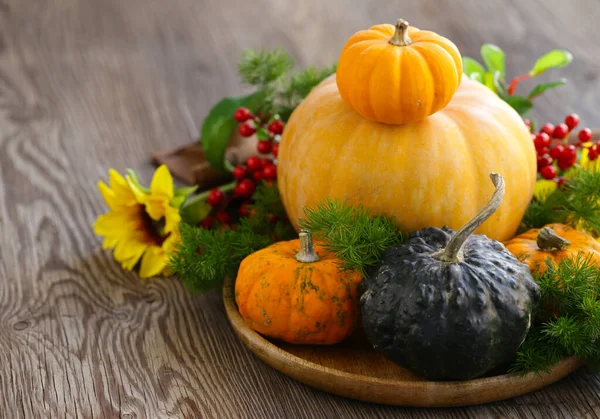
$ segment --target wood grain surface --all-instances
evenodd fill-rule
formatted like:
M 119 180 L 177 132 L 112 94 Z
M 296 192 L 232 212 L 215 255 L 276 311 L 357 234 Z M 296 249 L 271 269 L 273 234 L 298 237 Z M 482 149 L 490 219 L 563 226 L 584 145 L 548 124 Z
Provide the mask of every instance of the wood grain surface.
M 600 418 L 600 376 L 585 368 L 547 389 L 503 402 L 465 408 L 439 409 L 398 408 L 362 403 L 316 391 L 270 369 L 242 345 L 227 322 L 219 292 L 192 296 L 175 279 L 140 280 L 135 274 L 123 272 L 101 246 L 90 227 L 96 216 L 106 210 L 95 183 L 107 177 L 108 167 L 137 169 L 147 182 L 152 170 L 148 153 L 180 146 L 197 136 L 201 119 L 220 97 L 244 92 L 236 75 L 236 62 L 243 47 L 283 46 L 296 56 L 299 65 L 324 65 L 336 59 L 345 40 L 356 30 L 381 22 L 393 22 L 400 14 L 417 27 L 432 28 L 454 40 L 464 54 L 476 56 L 481 42 L 495 42 L 508 51 L 508 73 L 526 72 L 535 57 L 554 47 L 569 48 L 577 58 L 570 68 L 543 77 L 568 76 L 570 85 L 540 98 L 534 116 L 558 122 L 568 111 L 577 111 L 586 125 L 600 127 L 600 5 L 598 0 L 520 0 L 486 1 L 428 0 L 380 1 L 302 0 L 0 0 L 0 418 L 188 418 Z

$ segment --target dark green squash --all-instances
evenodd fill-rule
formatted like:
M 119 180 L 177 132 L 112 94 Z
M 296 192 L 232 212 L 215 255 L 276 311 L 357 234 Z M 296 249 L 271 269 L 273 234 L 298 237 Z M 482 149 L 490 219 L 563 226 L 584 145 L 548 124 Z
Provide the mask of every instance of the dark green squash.
M 361 296 L 363 324 L 368 339 L 377 351 L 423 378 L 431 380 L 466 380 L 481 376 L 512 361 L 530 326 L 533 311 L 539 300 L 539 289 L 526 265 L 522 264 L 500 243 L 484 236 L 471 234 L 501 205 L 505 186 L 503 178 L 495 173 L 491 177 L 496 189 L 490 201 L 477 216 L 457 232 L 449 228 L 428 228 L 412 233 L 405 244 L 387 250 L 372 276 L 365 281 L 365 293 Z

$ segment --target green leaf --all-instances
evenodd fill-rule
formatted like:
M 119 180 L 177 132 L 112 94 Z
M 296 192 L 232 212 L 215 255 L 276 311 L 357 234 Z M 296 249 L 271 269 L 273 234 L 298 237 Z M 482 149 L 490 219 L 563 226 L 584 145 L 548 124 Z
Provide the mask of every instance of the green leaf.
M 200 195 L 196 195 L 188 200 L 181 206 L 180 210 L 180 214 L 184 222 L 191 225 L 196 225 L 211 213 L 212 207 L 206 202 L 205 197 Z
M 550 89 L 552 89 L 563 85 L 566 83 L 566 79 L 560 79 L 562 80 L 551 82 L 543 83 L 539 84 L 533 88 L 526 98 L 531 99 L 532 99 L 537 96 Z
M 503 101 L 504 100 L 519 113 L 519 115 L 523 116 L 533 107 L 533 103 L 527 98 L 522 96 L 502 96 Z
M 257 134 L 257 138 L 260 140 L 267 140 L 269 139 L 269 135 L 267 130 L 262 127 L 259 127 L 256 134 Z
M 197 190 L 198 186 L 193 186 L 189 187 L 176 188 L 174 191 L 174 198 L 170 201 L 170 205 L 175 208 L 180 208 L 191 194 Z
M 201 131 L 201 140 L 206 158 L 210 165 L 218 169 L 226 170 L 225 159 L 225 151 L 228 145 L 230 139 L 236 128 L 237 124 L 233 117 L 234 112 L 238 107 L 243 106 L 251 108 L 253 103 L 261 98 L 262 93 L 258 92 L 244 97 L 225 98 L 215 105 L 204 120 Z
M 127 172 L 129 176 L 131 181 L 137 188 L 141 190 L 145 193 L 150 194 L 150 189 L 149 187 L 145 187 L 141 185 L 139 179 L 137 175 L 133 169 L 127 169 Z
M 481 54 L 488 71 L 493 73 L 497 71 L 500 73 L 500 77 L 504 80 L 505 74 L 505 55 L 502 49 L 495 45 L 491 44 L 484 44 L 481 48 Z
M 171 200 L 169 204 L 172 207 L 176 208 L 180 208 L 187 198 L 186 196 L 182 195 L 175 195 Z
M 482 79 L 484 72 L 485 74 L 485 69 L 479 62 L 472 58 L 468 57 L 462 57 L 463 67 L 463 71 L 469 78 L 473 79 L 473 74 L 478 74 Z
M 486 72 L 484 75 L 484 84 L 491 90 L 495 93 L 501 95 L 506 93 L 506 89 L 501 79 L 500 73 L 497 71 L 493 72 Z
M 541 74 L 547 70 L 551 68 L 559 68 L 564 67 L 570 64 L 573 59 L 573 57 L 571 53 L 565 50 L 553 50 L 538 59 L 531 70 L 530 69 L 529 75 L 534 76 Z
M 193 193 L 198 189 L 198 188 L 197 184 L 196 186 L 184 187 L 179 188 L 175 188 L 174 193 L 175 196 L 183 196 L 186 198 Z
M 472 73 L 467 76 L 472 80 L 479 82 L 483 84 L 483 78 L 482 74 L 478 73 Z

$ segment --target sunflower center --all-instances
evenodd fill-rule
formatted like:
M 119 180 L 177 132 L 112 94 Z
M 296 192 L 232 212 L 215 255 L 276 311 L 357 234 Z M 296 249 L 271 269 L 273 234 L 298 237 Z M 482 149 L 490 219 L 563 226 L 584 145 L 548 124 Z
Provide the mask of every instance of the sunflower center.
M 152 219 L 146 211 L 145 206 L 140 205 L 141 221 L 142 219 L 143 227 L 144 231 L 148 233 L 149 239 L 158 246 L 162 246 L 163 242 L 168 238 L 171 233 L 165 233 L 165 227 L 166 221 L 164 216 L 158 220 Z

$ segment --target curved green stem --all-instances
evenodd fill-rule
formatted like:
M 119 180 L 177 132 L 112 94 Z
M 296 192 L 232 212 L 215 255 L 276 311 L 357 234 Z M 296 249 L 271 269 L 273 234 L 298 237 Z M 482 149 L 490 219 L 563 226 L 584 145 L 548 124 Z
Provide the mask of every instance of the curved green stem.
M 455 263 L 460 261 L 463 247 L 465 242 L 470 235 L 500 207 L 505 191 L 505 183 L 503 177 L 496 173 L 491 173 L 490 177 L 496 189 L 489 201 L 474 218 L 469 221 L 460 229 L 456 233 L 445 248 L 433 256 L 445 262 Z

